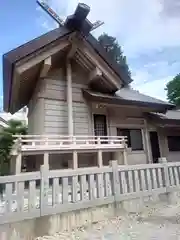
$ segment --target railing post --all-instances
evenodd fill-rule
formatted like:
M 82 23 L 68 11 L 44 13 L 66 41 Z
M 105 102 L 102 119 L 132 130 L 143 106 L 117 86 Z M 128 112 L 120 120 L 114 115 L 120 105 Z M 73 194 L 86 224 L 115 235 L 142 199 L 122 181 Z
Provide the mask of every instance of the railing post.
M 123 153 L 123 155 L 124 165 L 128 165 L 128 161 L 127 157 L 128 159 L 127 154 L 127 146 L 125 137 L 124 136 L 122 141 L 124 146 Z
M 166 158 L 159 158 L 159 162 L 163 164 L 164 168 L 163 167 L 164 173 L 164 182 L 166 189 L 166 193 L 168 193 L 168 189 L 170 185 L 169 174 L 167 160 Z
M 117 204 L 118 200 L 119 202 L 120 192 L 120 181 L 118 169 L 118 165 L 116 160 L 112 160 L 114 161 L 110 161 L 110 166 L 112 169 L 112 190 L 114 197 L 115 204 Z
M 45 165 L 41 165 L 40 170 L 41 176 L 40 193 L 40 216 L 42 216 L 46 214 L 46 209 L 48 206 L 48 199 L 49 183 L 49 166 Z

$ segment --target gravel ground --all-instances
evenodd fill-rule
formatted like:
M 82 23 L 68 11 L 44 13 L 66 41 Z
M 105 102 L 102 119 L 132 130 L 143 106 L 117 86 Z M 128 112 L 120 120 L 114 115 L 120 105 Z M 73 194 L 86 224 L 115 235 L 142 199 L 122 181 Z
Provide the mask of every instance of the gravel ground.
M 90 226 L 82 227 L 72 231 L 73 232 L 64 232 L 58 233 L 53 236 L 47 236 L 36 238 L 36 240 L 71 240 L 69 239 L 75 240 L 79 239 L 80 240 L 126 240 L 147 240 L 151 239 L 155 240 L 157 239 L 170 240 L 176 240 L 180 239 L 180 205 L 176 206 L 166 205 L 160 205 L 153 208 L 149 208 L 141 214 L 124 214 L 118 217 L 101 222 L 95 223 Z

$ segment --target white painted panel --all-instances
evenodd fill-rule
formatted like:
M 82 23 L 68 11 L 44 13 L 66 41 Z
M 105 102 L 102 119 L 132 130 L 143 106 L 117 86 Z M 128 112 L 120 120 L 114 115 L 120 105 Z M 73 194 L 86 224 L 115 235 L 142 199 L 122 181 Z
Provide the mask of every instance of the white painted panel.
M 145 164 L 147 163 L 147 159 L 146 154 L 144 151 L 131 151 L 133 152 L 128 152 L 127 157 L 128 163 L 129 165 L 140 164 Z
M 170 151 L 172 152 L 168 152 L 168 154 L 167 158 L 168 162 L 180 162 L 180 151 Z

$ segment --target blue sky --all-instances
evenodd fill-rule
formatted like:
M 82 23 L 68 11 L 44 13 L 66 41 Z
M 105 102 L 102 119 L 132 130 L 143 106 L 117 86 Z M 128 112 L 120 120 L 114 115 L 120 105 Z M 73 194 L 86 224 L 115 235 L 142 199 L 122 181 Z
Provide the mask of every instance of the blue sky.
M 166 99 L 166 94 L 164 90 L 166 83 L 173 78 L 173 76 L 180 72 L 180 33 L 179 29 L 180 23 L 180 1 L 176 0 L 138 0 L 134 1 L 130 0 L 113 0 L 104 2 L 103 0 L 84 0 L 83 2 L 91 6 L 91 12 L 89 17 L 91 21 L 102 20 L 106 23 L 93 33 L 97 36 L 102 32 L 106 32 L 116 37 L 123 49 L 131 69 L 134 82 L 132 86 L 142 92 L 161 99 Z M 56 27 L 54 21 L 44 12 L 39 8 L 35 0 L 6 0 L 1 2 L 0 19 L 1 40 L 0 49 L 0 53 L 2 54 L 40 35 Z M 79 0 L 46 0 L 60 16 L 64 17 L 73 12 Z M 0 59 L 0 96 L 2 96 L 2 62 Z

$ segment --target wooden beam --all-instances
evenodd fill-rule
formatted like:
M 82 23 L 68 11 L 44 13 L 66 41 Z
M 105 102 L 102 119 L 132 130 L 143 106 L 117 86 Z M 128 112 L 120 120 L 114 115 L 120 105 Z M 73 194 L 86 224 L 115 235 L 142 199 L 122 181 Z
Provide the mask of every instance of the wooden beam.
M 52 63 L 51 58 L 50 56 L 49 58 L 45 59 L 43 63 L 43 65 L 40 72 L 40 78 L 42 78 L 46 77 L 51 67 L 51 61 Z
M 89 79 L 91 81 L 98 78 L 102 76 L 102 71 L 98 68 L 97 67 L 92 71 L 90 72 Z
M 67 47 L 69 44 L 69 42 L 67 41 L 63 41 L 58 45 L 46 51 L 36 55 L 34 53 L 34 56 L 31 56 L 31 58 L 25 61 L 25 60 L 20 61 L 16 64 L 17 70 L 18 73 L 20 74 L 26 71 L 32 67 L 42 62 L 46 59 L 50 57 L 60 51 Z
M 78 48 L 79 45 L 80 47 L 83 43 L 83 39 L 81 35 L 78 33 L 76 32 L 70 36 L 69 39 L 68 39 L 71 44 L 71 48 L 67 56 L 68 59 L 71 59 L 75 54 Z
M 73 57 L 77 50 L 78 45 L 75 43 L 73 44 L 72 44 L 71 48 L 67 56 L 68 59 L 71 59 Z
M 91 50 L 89 46 L 82 46 L 81 51 L 87 58 L 88 59 L 96 65 L 107 79 L 113 84 L 115 88 L 120 89 L 121 87 L 120 79 L 114 71 L 98 56 L 96 56 L 97 54 L 96 55 L 94 51 L 92 48 Z

